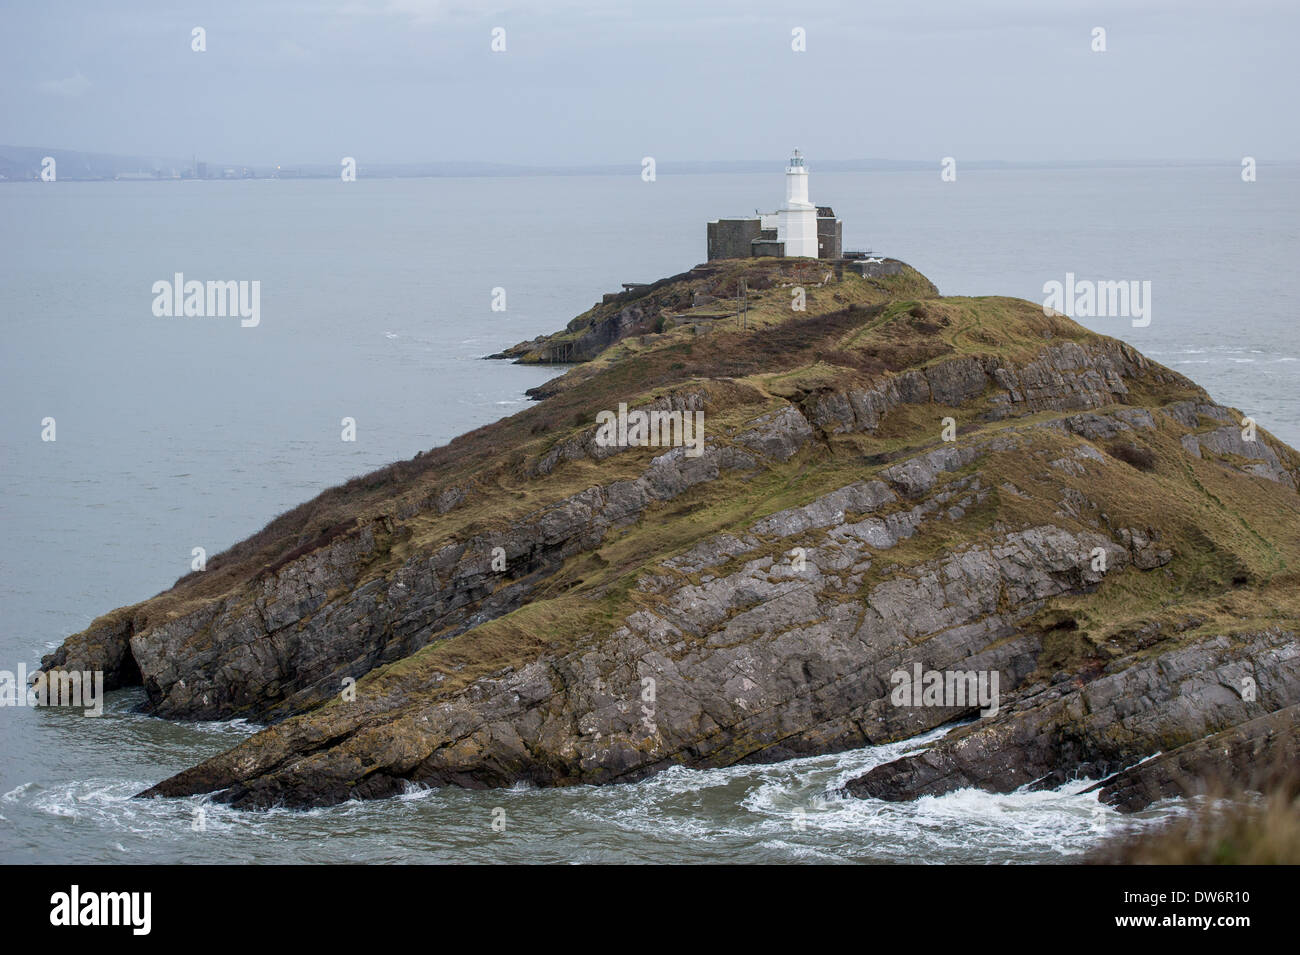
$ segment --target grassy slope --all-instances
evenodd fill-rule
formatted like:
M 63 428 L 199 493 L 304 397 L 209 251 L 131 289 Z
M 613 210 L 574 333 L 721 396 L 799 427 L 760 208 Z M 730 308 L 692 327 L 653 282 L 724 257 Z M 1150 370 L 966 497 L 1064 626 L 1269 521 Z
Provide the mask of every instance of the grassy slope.
M 502 530 L 540 507 L 597 484 L 638 477 L 659 450 L 635 448 L 601 462 L 563 462 L 547 477 L 532 476 L 532 466 L 555 444 L 591 427 L 597 410 L 637 404 L 679 390 L 709 392 L 708 434 L 722 438 L 769 408 L 832 385 L 838 390 L 877 382 L 894 372 L 962 356 L 995 355 L 1026 362 L 1050 344 L 1100 342 L 1102 337 L 1026 302 L 999 297 L 939 298 L 917 272 L 872 281 L 850 274 L 823 287 L 807 286 L 807 312 L 790 311 L 790 284 L 824 276 L 824 267 L 772 260 L 730 264 L 717 275 L 670 284 L 657 291 L 678 303 L 664 333 L 623 340 L 565 376 L 547 401 L 418 457 L 350 481 L 289 512 L 155 599 L 122 611 L 156 620 L 225 594 L 250 595 L 258 576 L 361 522 L 385 517 L 405 530 L 385 537 L 369 577 L 443 541 Z M 1141 649 L 1155 625 L 1159 642 L 1266 621 L 1300 619 L 1296 569 L 1300 551 L 1300 521 L 1294 492 L 1187 455 L 1177 442 L 1182 429 L 1158 414 L 1159 430 L 1136 435 L 1156 458 L 1149 472 L 1112 459 L 1104 484 L 1047 468 L 1081 441 L 1060 431 L 1029 428 L 1058 416 L 1050 412 L 1006 421 L 983 421 L 984 403 L 977 400 L 959 408 L 901 406 L 886 417 L 877 433 L 830 436 L 788 461 L 747 476 L 732 472 L 657 508 L 636 524 L 613 533 L 596 552 L 573 557 L 524 607 L 367 676 L 372 689 L 443 674 L 442 695 L 476 677 L 607 631 L 637 606 L 655 602 L 631 586 L 636 575 L 712 533 L 743 533 L 756 519 L 877 473 L 890 458 L 938 445 L 938 418 L 955 416 L 963 441 L 1002 431 L 1024 434 L 1029 448 L 994 454 L 973 466 L 994 492 L 977 513 L 958 523 L 929 521 L 918 535 L 882 556 L 885 565 L 907 566 L 994 535 L 995 529 L 1051 523 L 1071 529 L 1083 526 L 1057 512 L 1063 485 L 1095 500 L 1110 527 L 1158 527 L 1175 556 L 1169 567 L 1151 574 L 1109 576 L 1097 594 L 1053 600 L 1039 616 L 1047 641 L 1045 668 Z M 742 274 L 751 279 L 748 331 L 735 318 L 699 319 L 713 329 L 697 334 L 691 314 L 719 314 L 721 305 L 685 306 L 704 285 L 724 294 Z M 1205 398 L 1195 385 L 1171 375 L 1166 383 L 1137 384 L 1127 403 L 1154 408 L 1176 400 Z M 468 491 L 464 502 L 441 515 L 429 503 L 452 488 Z M 569 332 L 624 304 L 625 297 L 575 320 Z

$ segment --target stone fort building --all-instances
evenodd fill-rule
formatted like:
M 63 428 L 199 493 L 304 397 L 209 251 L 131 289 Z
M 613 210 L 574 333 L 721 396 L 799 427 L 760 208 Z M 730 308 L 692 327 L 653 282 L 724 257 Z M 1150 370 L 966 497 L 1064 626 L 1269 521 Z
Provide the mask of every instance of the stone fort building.
M 725 218 L 707 223 L 707 260 L 764 256 L 840 259 L 842 255 L 842 225 L 830 207 L 813 205 L 809 199 L 807 166 L 797 148 L 785 169 L 786 193 L 785 203 L 777 211 L 744 218 Z

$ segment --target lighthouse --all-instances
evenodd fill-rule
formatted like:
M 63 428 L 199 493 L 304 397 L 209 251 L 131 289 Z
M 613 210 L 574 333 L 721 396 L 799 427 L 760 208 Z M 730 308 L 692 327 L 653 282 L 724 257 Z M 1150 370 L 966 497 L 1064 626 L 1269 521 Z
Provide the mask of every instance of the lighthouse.
M 818 240 L 817 207 L 809 202 L 808 172 L 804 159 L 799 150 L 795 149 L 785 170 L 786 192 L 785 204 L 777 211 L 777 239 L 784 244 L 784 254 L 789 257 L 808 257 L 815 258 L 819 257 Z
M 829 206 L 816 206 L 809 199 L 808 172 L 803 155 L 796 148 L 785 169 L 785 202 L 776 211 L 757 214 L 751 217 L 723 218 L 708 222 L 706 235 L 708 260 L 751 257 L 803 257 L 839 260 L 842 254 L 842 224 Z

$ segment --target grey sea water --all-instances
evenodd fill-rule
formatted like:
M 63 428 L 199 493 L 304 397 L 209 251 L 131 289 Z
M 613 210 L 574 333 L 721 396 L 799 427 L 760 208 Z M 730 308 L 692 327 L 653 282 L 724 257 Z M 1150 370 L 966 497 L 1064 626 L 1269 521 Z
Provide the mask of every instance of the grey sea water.
M 552 373 L 478 359 L 505 346 L 556 329 L 622 282 L 657 280 L 704 259 L 704 220 L 776 206 L 783 183 L 774 175 L 625 176 L 474 179 L 3 184 L 0 199 L 0 670 L 28 666 L 99 614 L 163 590 L 188 571 L 194 546 L 215 554 L 319 490 L 526 407 L 523 392 Z M 418 791 L 396 800 L 303 813 L 238 814 L 200 800 L 135 802 L 130 795 L 253 732 L 246 723 L 171 724 L 132 713 L 140 691 L 121 692 L 98 720 L 55 710 L 0 707 L 0 862 L 483 861 L 1059 861 L 1077 856 L 1109 831 L 1153 823 L 1176 805 L 1124 820 L 1072 785 L 1056 792 L 994 796 L 969 791 L 904 805 L 834 799 L 834 784 L 888 757 L 899 745 L 763 767 L 668 772 L 638 785 L 553 791 Z M 844 219 L 845 245 L 908 260 L 948 294 L 1012 295 L 1040 301 L 1050 279 L 1150 280 L 1152 321 L 1142 329 L 1123 319 L 1083 320 L 1195 380 L 1290 444 L 1300 444 L 1300 277 L 1300 165 L 1262 165 L 1257 183 L 1242 183 L 1235 162 L 1220 165 L 964 170 L 948 184 L 932 172 L 811 173 L 812 197 Z M 242 329 L 238 318 L 155 318 L 152 285 L 178 273 L 194 279 L 261 282 L 261 325 Z M 357 442 L 340 441 L 342 418 L 356 419 Z M 44 418 L 56 419 L 57 441 L 40 440 Z M 493 288 L 506 289 L 506 311 L 491 311 Z

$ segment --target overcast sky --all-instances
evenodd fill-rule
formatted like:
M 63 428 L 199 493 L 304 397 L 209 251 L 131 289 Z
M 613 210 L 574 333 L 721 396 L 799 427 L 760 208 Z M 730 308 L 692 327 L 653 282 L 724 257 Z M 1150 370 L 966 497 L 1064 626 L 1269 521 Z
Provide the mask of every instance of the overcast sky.
M 460 159 L 528 164 L 709 160 L 784 157 L 794 144 L 819 159 L 1012 159 L 1300 159 L 1300 125 L 1296 121 L 1300 5 L 1293 0 L 1123 0 L 921 0 L 644 0 L 539 0 L 519 3 L 466 0 L 232 0 L 216 3 L 134 1 L 3 3 L 0 33 L 0 143 L 163 157 L 198 155 L 230 162 L 405 162 Z M 505 28 L 506 52 L 490 51 L 492 28 Z M 1091 51 L 1093 27 L 1106 29 L 1106 53 Z M 205 29 L 207 52 L 191 51 L 192 28 Z M 806 30 L 806 53 L 790 49 L 795 27 Z

